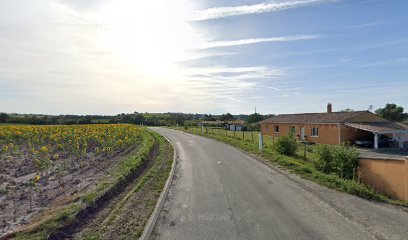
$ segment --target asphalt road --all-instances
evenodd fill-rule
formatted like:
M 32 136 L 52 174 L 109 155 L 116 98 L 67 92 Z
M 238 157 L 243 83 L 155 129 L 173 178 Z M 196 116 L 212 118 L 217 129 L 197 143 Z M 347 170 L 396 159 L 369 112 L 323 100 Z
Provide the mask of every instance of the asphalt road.
M 178 155 L 176 171 L 168 196 L 154 228 L 150 239 L 269 239 L 408 239 L 408 213 L 400 208 L 372 202 L 326 188 L 270 167 L 232 147 L 214 140 L 173 130 L 161 128 L 151 128 L 171 140 L 175 147 Z

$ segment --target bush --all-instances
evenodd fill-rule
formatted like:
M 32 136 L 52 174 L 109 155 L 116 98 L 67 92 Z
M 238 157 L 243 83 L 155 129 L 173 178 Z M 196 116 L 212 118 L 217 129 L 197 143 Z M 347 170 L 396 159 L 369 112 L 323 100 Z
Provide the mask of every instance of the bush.
M 354 179 L 359 162 L 358 158 L 358 154 L 357 150 L 353 147 L 340 146 L 336 146 L 334 149 L 334 153 L 335 171 L 337 175 L 343 178 L 350 179 Z
M 279 153 L 284 155 L 291 156 L 295 155 L 296 152 L 298 148 L 298 144 L 296 140 L 292 135 L 287 135 L 289 136 L 284 136 L 274 139 L 274 142 L 272 146 L 273 150 Z
M 317 159 L 313 163 L 317 170 L 321 171 L 325 173 L 334 173 L 342 178 L 348 179 L 352 179 L 354 178 L 359 161 L 358 160 L 358 152 L 354 147 L 340 146 L 319 145 L 316 150 Z
M 324 173 L 329 173 L 333 172 L 334 162 L 333 164 L 334 159 L 332 146 L 326 145 L 318 145 L 316 148 L 315 152 L 317 157 L 318 158 L 313 161 L 313 163 L 316 169 Z

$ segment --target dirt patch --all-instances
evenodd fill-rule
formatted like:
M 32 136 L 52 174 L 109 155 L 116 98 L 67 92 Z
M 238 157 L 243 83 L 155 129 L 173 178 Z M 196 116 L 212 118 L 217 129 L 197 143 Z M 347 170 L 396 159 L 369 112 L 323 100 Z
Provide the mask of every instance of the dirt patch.
M 160 154 L 150 169 L 146 170 L 143 175 L 135 184 L 131 184 L 131 188 L 124 192 L 120 195 L 99 213 L 88 223 L 84 227 L 81 232 L 78 232 L 72 239 L 92 238 L 99 239 L 137 239 L 142 233 L 145 225 L 155 207 L 158 198 L 168 177 L 171 167 L 173 156 L 173 148 L 167 141 L 163 141 L 160 146 Z
M 109 156 L 97 157 L 89 153 L 87 157 L 92 164 L 79 165 L 74 171 L 66 171 L 62 172 L 54 171 L 45 178 L 41 178 L 34 184 L 27 184 L 28 180 L 36 177 L 35 168 L 32 164 L 18 164 L 22 167 L 13 169 L 13 164 L 9 163 L 0 173 L 0 184 L 4 190 L 0 192 L 0 235 L 5 235 L 30 223 L 35 219 L 43 219 L 51 211 L 72 202 L 82 193 L 94 190 L 101 179 L 106 176 L 107 172 L 115 167 L 126 157 L 137 152 L 138 147 L 133 147 Z M 58 162 L 71 162 L 66 159 L 59 159 Z M 6 172 L 11 174 L 5 174 Z M 12 180 L 10 176 L 13 176 Z
M 84 209 L 77 214 L 75 221 L 59 230 L 59 231 L 48 238 L 50 239 L 72 239 L 75 234 L 83 231 L 81 230 L 89 226 L 93 226 L 95 221 L 97 221 L 107 213 L 109 213 L 115 205 L 131 188 L 134 183 L 138 180 L 141 175 L 145 172 L 153 165 L 156 158 L 158 154 L 158 144 L 155 144 L 151 150 L 148 157 L 138 169 L 134 172 L 115 185 L 108 191 L 104 195 L 99 198 L 90 206 Z

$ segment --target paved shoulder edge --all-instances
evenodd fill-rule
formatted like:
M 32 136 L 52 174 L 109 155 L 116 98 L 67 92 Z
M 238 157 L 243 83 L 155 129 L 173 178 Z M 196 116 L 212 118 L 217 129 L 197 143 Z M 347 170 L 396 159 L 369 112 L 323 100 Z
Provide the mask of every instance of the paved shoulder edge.
M 145 227 L 142 236 L 138 239 L 141 240 L 147 240 L 150 238 L 151 234 L 159 216 L 160 212 L 162 208 L 169 191 L 173 178 L 176 164 L 177 160 L 177 151 L 175 147 L 171 141 L 166 137 L 162 135 L 172 146 L 174 150 L 173 161 L 171 169 L 168 178 L 157 202 L 155 208 L 148 221 Z

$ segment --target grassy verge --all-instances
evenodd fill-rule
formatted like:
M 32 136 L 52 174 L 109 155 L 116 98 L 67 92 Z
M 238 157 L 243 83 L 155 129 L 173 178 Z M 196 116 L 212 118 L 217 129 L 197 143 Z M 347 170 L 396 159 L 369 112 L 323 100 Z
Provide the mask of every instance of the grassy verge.
M 137 169 L 147 160 L 156 140 L 150 131 L 144 130 L 142 139 L 143 139 L 137 152 L 130 156 L 125 158 L 118 166 L 108 173 L 105 176 L 97 186 L 95 190 L 84 194 L 84 193 L 74 196 L 61 207 L 47 211 L 37 219 L 34 219 L 32 224 L 27 226 L 11 235 L 14 239 L 47 239 L 54 233 L 61 228 L 70 224 L 75 220 L 80 212 L 88 207 L 95 205 L 98 200 L 105 198 L 107 193 L 117 186 L 122 183 Z
M 312 163 L 303 159 L 303 150 L 299 149 L 297 155 L 293 157 L 282 155 L 273 151 L 270 145 L 266 145 L 263 151 L 259 153 L 258 144 L 250 140 L 215 134 L 208 131 L 202 135 L 197 131 L 179 128 L 173 128 L 175 129 L 218 140 L 226 143 L 250 153 L 261 157 L 269 163 L 297 174 L 304 178 L 315 182 L 321 185 L 344 192 L 358 196 L 365 199 L 388 203 L 395 205 L 408 207 L 408 201 L 395 200 L 376 191 L 372 188 L 364 184 L 352 180 L 342 179 L 336 175 L 326 174 L 316 170 Z
M 109 237 L 108 232 L 127 227 L 127 224 L 131 225 L 132 231 L 126 231 L 126 236 L 120 236 L 120 238 L 135 239 L 139 238 L 142 234 L 145 226 L 156 205 L 156 203 L 161 193 L 168 178 L 173 162 L 173 152 L 174 150 L 170 143 L 154 132 L 158 140 L 160 146 L 159 150 L 159 154 L 154 165 L 118 203 L 101 225 L 90 234 L 85 237 L 84 239 L 94 240 Z M 138 207 L 143 209 L 143 213 L 137 212 L 134 199 L 138 199 L 136 201 Z M 139 214 L 138 218 L 131 218 L 132 214 Z M 124 218 L 126 219 L 127 223 L 123 223 Z

